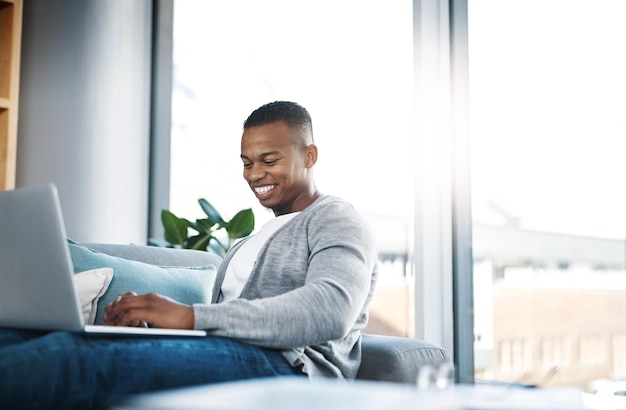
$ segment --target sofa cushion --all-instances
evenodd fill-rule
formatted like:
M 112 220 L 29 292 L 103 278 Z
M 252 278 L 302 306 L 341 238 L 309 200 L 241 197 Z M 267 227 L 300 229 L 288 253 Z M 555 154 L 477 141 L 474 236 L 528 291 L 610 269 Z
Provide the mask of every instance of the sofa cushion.
M 188 267 L 155 265 L 101 253 L 73 241 L 68 240 L 72 262 L 76 273 L 99 268 L 112 268 L 114 273 L 108 289 L 97 302 L 97 309 L 95 319 L 95 324 L 103 324 L 104 308 L 107 304 L 113 301 L 117 295 L 132 291 L 138 294 L 155 293 L 166 296 L 185 304 L 191 305 L 195 303 L 210 303 L 217 270 L 216 265 L 211 265 Z

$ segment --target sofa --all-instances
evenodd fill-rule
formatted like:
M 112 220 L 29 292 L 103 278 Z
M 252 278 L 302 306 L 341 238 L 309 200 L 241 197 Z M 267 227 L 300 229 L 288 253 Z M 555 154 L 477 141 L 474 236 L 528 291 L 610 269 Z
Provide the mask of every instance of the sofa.
M 403 337 L 368 334 L 363 334 L 362 341 L 362 362 L 356 378 L 362 380 L 394 382 L 408 384 L 415 384 L 420 367 L 428 365 L 436 367 L 451 360 L 448 352 L 444 349 L 422 340 Z M 98 243 L 82 243 L 83 246 L 97 252 L 126 260 L 134 261 L 157 266 L 174 266 L 191 268 L 212 265 L 218 266 L 222 259 L 214 253 L 195 250 L 177 249 L 151 246 Z

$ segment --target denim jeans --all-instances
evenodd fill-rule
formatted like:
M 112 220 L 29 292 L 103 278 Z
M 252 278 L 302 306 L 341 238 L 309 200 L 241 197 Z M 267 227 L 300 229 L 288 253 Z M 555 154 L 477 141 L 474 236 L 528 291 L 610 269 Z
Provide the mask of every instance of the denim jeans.
M 292 368 L 278 350 L 259 347 L 220 337 L 189 338 L 117 337 L 90 336 L 65 332 L 39 333 L 0 329 L 0 409 L 107 409 L 127 395 L 157 390 L 262 377 L 305 375 L 298 369 Z

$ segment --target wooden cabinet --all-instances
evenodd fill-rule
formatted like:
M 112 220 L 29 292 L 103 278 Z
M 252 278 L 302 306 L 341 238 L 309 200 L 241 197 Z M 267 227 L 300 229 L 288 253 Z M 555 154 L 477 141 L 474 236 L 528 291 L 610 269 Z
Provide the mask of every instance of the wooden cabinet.
M 15 184 L 18 107 L 21 39 L 22 13 L 22 0 L 0 0 L 0 190 L 14 189 Z

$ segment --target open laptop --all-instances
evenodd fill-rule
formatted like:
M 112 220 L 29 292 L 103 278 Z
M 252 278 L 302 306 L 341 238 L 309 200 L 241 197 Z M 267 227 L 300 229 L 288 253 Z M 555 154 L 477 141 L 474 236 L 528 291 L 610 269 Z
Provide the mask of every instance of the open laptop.
M 85 325 L 78 294 L 73 279 L 74 271 L 66 236 L 65 228 L 57 188 L 52 184 L 43 186 L 29 187 L 0 192 L 0 327 L 46 330 L 48 331 L 59 330 L 107 335 L 205 336 L 207 332 L 200 330 L 189 330 L 89 325 Z

